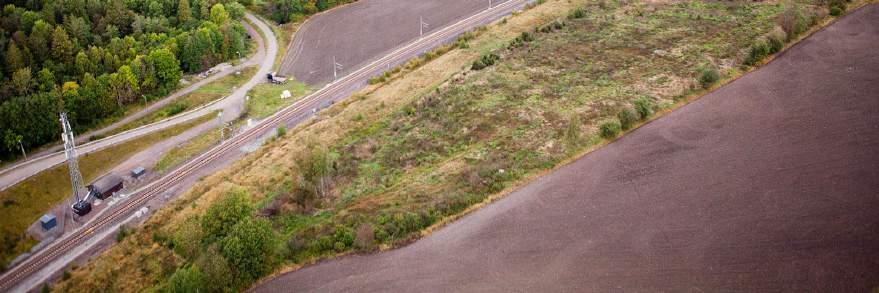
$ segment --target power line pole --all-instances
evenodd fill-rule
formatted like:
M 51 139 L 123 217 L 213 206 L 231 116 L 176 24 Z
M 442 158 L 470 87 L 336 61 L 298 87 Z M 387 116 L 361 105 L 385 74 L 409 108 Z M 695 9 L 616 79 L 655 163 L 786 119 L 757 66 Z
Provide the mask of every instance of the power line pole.
M 333 58 L 333 68 L 334 80 L 337 79 L 337 75 L 338 75 L 337 71 L 341 71 L 343 67 L 342 65 L 336 62 L 336 59 L 334 55 Z
M 18 140 L 19 145 L 23 155 L 25 161 L 27 161 L 27 156 L 25 150 L 23 146 L 22 139 L 23 138 L 19 137 Z
M 80 188 L 84 186 L 83 179 L 78 167 L 78 156 L 75 147 L 75 143 L 74 136 L 65 112 L 60 113 L 60 118 L 63 130 L 62 139 L 64 143 L 65 151 L 65 156 L 68 163 L 68 168 L 71 181 L 72 190 L 76 203 L 80 202 L 79 192 Z
M 221 144 L 224 140 L 224 126 L 222 116 L 223 112 L 221 111 L 219 111 L 217 116 L 218 120 L 219 129 L 221 137 L 220 142 Z
M 429 24 L 425 23 L 422 16 L 419 17 L 420 23 L 420 38 L 423 37 L 424 29 L 425 28 L 429 28 Z
M 489 0 L 489 4 L 488 9 L 491 9 L 492 7 L 492 0 Z

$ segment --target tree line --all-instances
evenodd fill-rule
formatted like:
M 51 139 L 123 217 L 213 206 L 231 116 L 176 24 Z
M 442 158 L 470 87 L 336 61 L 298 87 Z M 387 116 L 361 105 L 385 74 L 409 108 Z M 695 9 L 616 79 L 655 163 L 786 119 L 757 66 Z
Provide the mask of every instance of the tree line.
M 353 2 L 357 0 L 269 0 L 264 2 L 261 6 L 254 7 L 264 15 L 279 23 L 284 23 L 300 21 L 306 16 L 330 9 L 336 6 Z
M 0 158 L 8 158 L 19 152 L 19 141 L 26 149 L 37 147 L 58 139 L 60 131 L 58 113 L 66 110 L 76 133 L 81 133 L 107 119 L 122 114 L 128 105 L 163 96 L 176 88 L 183 73 L 202 71 L 220 62 L 243 55 L 247 48 L 247 34 L 240 21 L 246 11 L 243 5 L 233 0 L 26 0 L 7 3 L 0 13 L 0 81 L 0 140 L 5 145 L 0 150 Z

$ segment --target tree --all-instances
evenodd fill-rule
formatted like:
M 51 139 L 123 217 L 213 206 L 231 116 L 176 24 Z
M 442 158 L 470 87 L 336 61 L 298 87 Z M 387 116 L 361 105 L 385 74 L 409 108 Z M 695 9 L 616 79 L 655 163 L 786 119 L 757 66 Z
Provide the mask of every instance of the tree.
M 10 42 L 6 54 L 6 61 L 7 69 L 9 73 L 13 73 L 22 68 L 26 66 L 25 60 L 22 53 L 18 47 L 15 42 Z
M 147 65 L 152 67 L 158 80 L 157 84 L 164 88 L 169 89 L 175 87 L 182 75 L 182 71 L 180 67 L 180 63 L 172 52 L 165 48 L 154 50 L 147 56 Z
M 273 233 L 270 223 L 266 220 L 260 219 L 255 220 L 249 217 L 236 224 L 231 230 L 229 235 L 221 241 L 221 253 L 229 263 L 235 270 L 240 279 L 255 280 L 268 271 L 271 266 L 271 262 L 274 254 Z
M 56 60 L 60 60 L 65 61 L 72 56 L 75 47 L 73 43 L 69 38 L 67 32 L 61 27 L 59 26 L 55 28 L 52 37 L 52 55 Z
M 52 26 L 44 21 L 42 20 L 37 20 L 33 27 L 32 33 L 28 38 L 30 49 L 36 59 L 38 64 L 49 57 L 47 53 L 49 52 L 49 43 L 52 32 Z
M 19 95 L 25 95 L 30 93 L 32 84 L 32 75 L 30 67 L 26 67 L 18 70 L 13 73 L 12 80 L 12 84 L 14 88 Z
M 10 153 L 14 152 L 18 149 L 23 138 L 23 136 L 15 133 L 11 130 L 7 129 L 5 132 L 4 137 L 4 143 L 7 148 L 10 152 Z
M 124 104 L 132 101 L 136 98 L 139 88 L 137 79 L 130 67 L 126 65 L 122 65 L 117 72 L 110 75 L 109 83 L 110 93 L 114 98 L 118 106 L 122 106 Z
M 94 72 L 94 67 L 92 63 L 87 55 L 84 51 L 80 51 L 75 58 L 75 71 L 78 76 L 81 76 L 85 74 Z
M 225 197 L 209 207 L 203 219 L 201 224 L 205 234 L 206 242 L 212 242 L 222 238 L 229 234 L 232 227 L 240 221 L 252 215 L 254 208 L 247 198 L 246 192 L 240 189 L 226 192 Z
M 199 292 L 200 288 L 204 288 L 203 275 L 197 267 L 192 265 L 177 269 L 168 280 L 168 291 L 175 293 L 182 293 Z
M 37 80 L 39 91 L 44 92 L 53 90 L 55 86 L 55 77 L 53 72 L 48 68 L 44 68 L 37 73 Z
M 177 19 L 179 24 L 184 25 L 188 24 L 192 19 L 192 14 L 190 6 L 189 0 L 179 0 L 177 14 Z
M 214 5 L 211 9 L 211 21 L 218 25 L 226 23 L 228 21 L 229 17 L 228 13 L 227 13 L 223 4 L 218 3 Z

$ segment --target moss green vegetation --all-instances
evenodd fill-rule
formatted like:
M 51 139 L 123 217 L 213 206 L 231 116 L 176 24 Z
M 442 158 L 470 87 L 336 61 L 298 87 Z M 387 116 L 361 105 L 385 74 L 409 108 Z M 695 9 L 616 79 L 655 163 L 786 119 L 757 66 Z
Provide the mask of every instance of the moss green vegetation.
M 279 110 L 291 104 L 311 91 L 305 84 L 294 80 L 290 80 L 286 83 L 281 85 L 269 84 L 261 84 L 256 86 L 247 93 L 250 97 L 246 104 L 246 108 L 247 116 L 252 118 L 259 119 L 265 118 L 273 114 Z M 291 97 L 283 99 L 280 98 L 282 93 L 286 90 L 290 91 Z
M 0 207 L 0 220 L 3 224 L 0 228 L 0 246 L 0 261 L 4 267 L 16 256 L 29 250 L 36 242 L 26 235 L 25 230 L 44 213 L 63 201 L 70 197 L 70 185 L 67 166 L 63 164 L 39 173 L 22 182 L 8 188 L 0 192 L 0 199 L 3 203 Z M 187 123 L 170 128 L 92 153 L 82 155 L 79 160 L 79 165 L 84 179 L 89 182 L 106 172 L 109 168 L 122 162 L 132 155 L 162 140 L 178 135 L 188 129 L 211 119 L 214 116 L 209 114 Z
M 704 90 L 698 79 L 707 65 L 717 69 L 719 77 L 738 73 L 752 43 L 773 31 L 786 5 L 750 2 L 688 2 L 661 4 L 604 1 L 576 7 L 528 30 L 497 39 L 479 37 L 458 49 L 467 51 L 471 58 L 458 66 L 466 68 L 476 60 L 483 60 L 481 70 L 469 70 L 417 92 L 419 96 L 384 111 L 384 102 L 374 107 L 390 114 L 338 116 L 294 129 L 252 157 L 191 190 L 190 196 L 163 209 L 166 217 L 151 221 L 139 235 L 133 245 L 115 248 L 88 271 L 81 271 L 62 285 L 70 290 L 135 283 L 127 280 L 111 280 L 100 276 L 127 276 L 130 269 L 118 267 L 111 261 L 130 251 L 136 255 L 124 259 L 150 258 L 154 255 L 176 255 L 175 263 L 152 261 L 157 270 L 130 279 L 147 280 L 159 288 L 187 284 L 181 282 L 168 284 L 166 279 L 211 283 L 223 281 L 196 273 L 208 270 L 236 276 L 231 288 L 242 288 L 269 269 L 231 261 L 237 247 L 224 240 L 230 236 L 202 223 L 226 212 L 235 215 L 227 226 L 248 223 L 238 238 L 272 257 L 261 262 L 273 267 L 298 265 L 344 253 L 390 247 L 416 239 L 428 228 L 455 216 L 602 143 L 602 122 L 611 121 L 608 138 L 617 136 L 626 128 L 630 130 L 681 98 Z M 242 212 L 219 199 L 238 196 L 248 198 L 254 212 Z M 310 133 L 309 129 L 323 126 L 346 134 Z M 816 6 L 800 3 L 797 9 L 812 16 Z M 357 105 L 345 102 L 333 107 L 332 112 Z M 563 7 L 573 2 L 561 0 L 546 3 Z M 494 36 L 493 27 L 483 36 Z M 333 137 L 321 141 L 320 135 Z M 137 289 L 149 282 L 140 281 Z M 332 129 L 331 123 L 343 123 Z

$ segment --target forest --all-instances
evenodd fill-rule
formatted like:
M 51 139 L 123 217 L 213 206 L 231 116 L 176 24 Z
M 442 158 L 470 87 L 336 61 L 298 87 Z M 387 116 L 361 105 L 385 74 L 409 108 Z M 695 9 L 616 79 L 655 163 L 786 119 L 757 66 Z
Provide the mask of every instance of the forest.
M 240 21 L 245 12 L 245 6 L 234 0 L 27 0 L 23 1 L 6 1 L 0 12 L 0 125 L 0 161 L 20 155 L 20 148 L 33 149 L 57 140 L 60 136 L 59 111 L 67 112 L 75 132 L 79 133 L 123 114 L 127 106 L 159 98 L 176 89 L 183 74 L 202 71 L 218 63 L 235 58 L 246 52 L 249 42 L 247 33 Z

